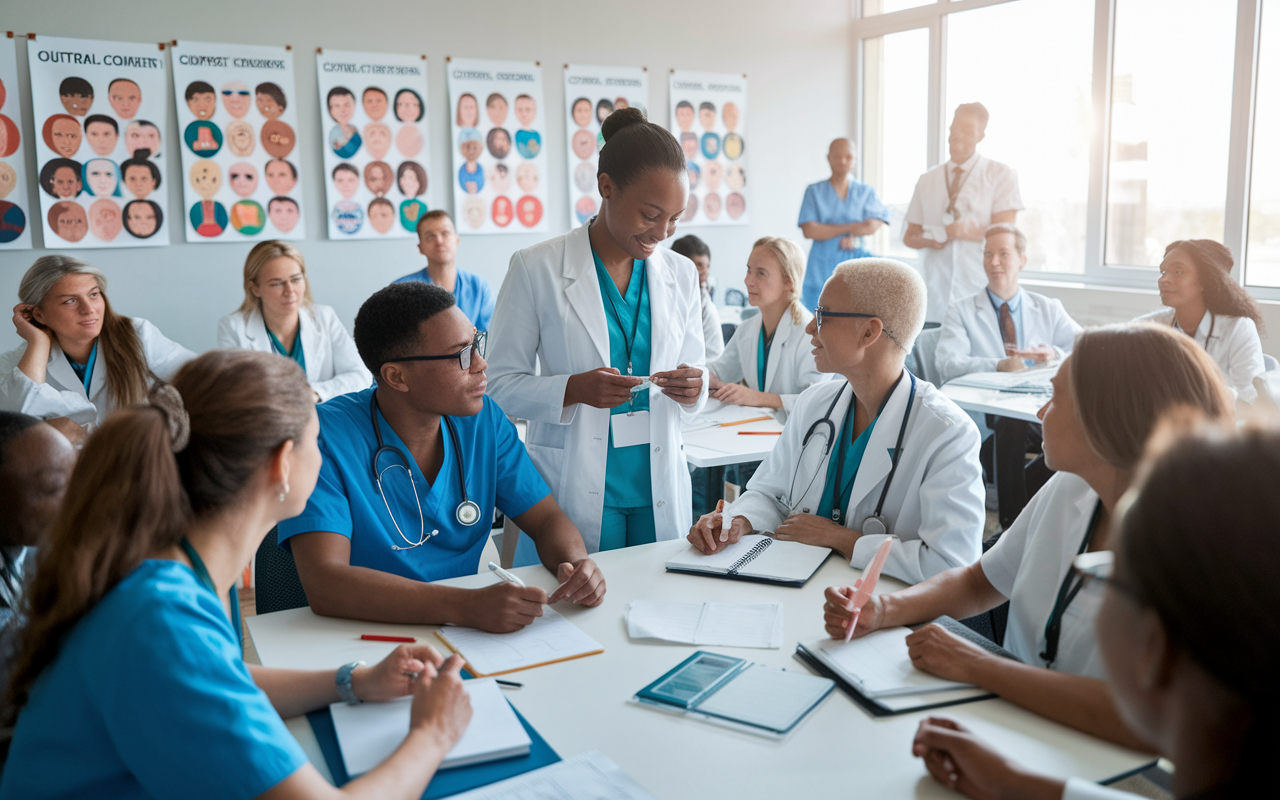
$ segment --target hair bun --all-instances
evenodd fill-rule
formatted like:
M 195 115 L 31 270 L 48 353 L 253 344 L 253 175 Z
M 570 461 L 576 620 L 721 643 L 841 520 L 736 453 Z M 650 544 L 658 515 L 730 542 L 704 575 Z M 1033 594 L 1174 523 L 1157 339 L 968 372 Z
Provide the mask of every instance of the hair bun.
M 161 412 L 167 422 L 173 453 L 181 452 L 187 446 L 190 436 L 190 420 L 181 396 L 173 386 L 165 383 L 158 383 L 150 392 L 148 400 L 150 406 Z
M 613 111 L 604 121 L 601 126 L 601 133 L 606 143 L 619 131 L 629 126 L 647 123 L 647 117 L 644 111 L 635 107 L 630 107 Z

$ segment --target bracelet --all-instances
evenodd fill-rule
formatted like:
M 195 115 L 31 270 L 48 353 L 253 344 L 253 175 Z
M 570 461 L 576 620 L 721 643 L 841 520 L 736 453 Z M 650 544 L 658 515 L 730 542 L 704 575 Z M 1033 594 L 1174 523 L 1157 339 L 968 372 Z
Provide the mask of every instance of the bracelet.
M 348 704 L 355 705 L 363 702 L 354 692 L 351 685 L 351 677 L 355 668 L 366 664 L 363 660 L 349 663 L 338 668 L 335 677 L 335 682 L 340 699 Z

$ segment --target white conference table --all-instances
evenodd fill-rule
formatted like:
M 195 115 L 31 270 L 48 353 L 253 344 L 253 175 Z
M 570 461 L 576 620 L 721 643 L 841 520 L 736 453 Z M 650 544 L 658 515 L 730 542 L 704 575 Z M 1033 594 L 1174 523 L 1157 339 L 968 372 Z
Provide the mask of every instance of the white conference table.
M 1032 422 L 1040 422 L 1037 413 L 1047 400 L 1049 396 L 1009 392 L 966 386 L 961 386 L 948 383 L 941 387 L 942 393 L 954 402 L 962 409 L 970 412 L 990 414 Z
M 791 588 L 664 572 L 663 563 L 687 545 L 681 539 L 595 555 L 610 589 L 602 605 L 594 609 L 557 606 L 557 610 L 604 646 L 602 654 L 506 675 L 525 686 L 505 694 L 562 758 L 598 748 L 658 798 L 878 798 L 931 798 L 954 797 L 929 777 L 921 761 L 911 756 L 911 741 L 919 721 L 930 711 L 873 719 L 837 688 L 788 738 L 779 741 L 631 705 L 628 698 L 696 650 L 694 646 L 629 640 L 623 616 L 630 599 L 784 603 L 786 641 L 782 650 L 717 647 L 708 649 L 787 669 L 806 671 L 793 656 L 796 641 L 822 637 L 821 596 L 826 585 L 852 582 L 858 574 L 834 554 L 803 589 Z M 1035 715 L 997 698 L 941 709 L 1026 766 L 1049 774 L 1101 780 L 1126 774 L 1153 762 L 1153 758 L 1113 746 Z M 252 641 L 263 665 L 288 668 L 332 668 L 360 659 L 374 664 L 395 645 L 359 640 L 364 633 L 412 636 L 448 652 L 433 634 L 437 626 L 372 623 L 319 617 L 304 608 L 247 618 Z M 286 722 L 315 765 L 328 776 L 314 736 L 304 716 Z M 542 566 L 532 566 L 514 570 L 527 582 L 552 591 L 557 581 Z M 442 584 L 476 589 L 497 580 L 489 574 L 442 580 Z M 878 588 L 891 592 L 902 584 L 885 578 Z
M 769 409 L 727 405 L 710 398 L 703 412 L 681 428 L 686 460 L 695 467 L 702 468 L 722 466 L 763 460 L 772 451 L 784 426 Z M 769 417 L 769 419 L 724 427 L 716 423 L 752 419 L 758 417 Z M 744 432 L 756 432 L 749 435 L 739 435 Z

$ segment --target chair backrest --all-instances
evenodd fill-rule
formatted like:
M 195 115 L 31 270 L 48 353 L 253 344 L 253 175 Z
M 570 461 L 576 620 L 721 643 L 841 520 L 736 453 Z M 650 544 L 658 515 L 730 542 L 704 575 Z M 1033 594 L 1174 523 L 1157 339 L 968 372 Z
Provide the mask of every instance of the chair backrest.
M 1280 361 L 1275 357 L 1268 354 L 1263 354 L 1264 368 L 1265 372 L 1271 372 L 1280 371 Z
M 278 546 L 277 529 L 273 528 L 260 545 L 255 556 L 255 591 L 256 613 L 262 614 L 308 606 L 309 603 L 297 572 L 295 561 L 291 553 Z
M 726 289 L 724 296 L 724 304 L 727 306 L 736 306 L 743 307 L 747 306 L 747 297 L 745 293 L 738 289 L 734 288 Z
M 726 344 L 731 340 L 738 326 L 733 323 L 726 322 L 721 324 L 722 338 Z
M 912 350 L 918 377 L 936 385 L 940 385 L 940 376 L 935 365 L 935 351 L 941 335 L 941 328 L 929 328 L 921 332 L 917 338 Z

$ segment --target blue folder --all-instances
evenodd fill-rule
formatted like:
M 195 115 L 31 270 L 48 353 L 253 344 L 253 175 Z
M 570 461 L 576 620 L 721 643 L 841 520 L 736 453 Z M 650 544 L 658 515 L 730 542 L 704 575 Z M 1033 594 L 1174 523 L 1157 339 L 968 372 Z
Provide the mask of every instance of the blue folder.
M 422 799 L 443 798 L 509 778 L 561 761 L 561 758 L 517 710 L 513 707 L 514 712 L 531 739 L 530 751 L 527 755 L 479 764 L 438 771 L 432 779 Z M 335 784 L 340 787 L 350 780 L 341 754 L 331 713 L 327 707 L 307 715 Z

